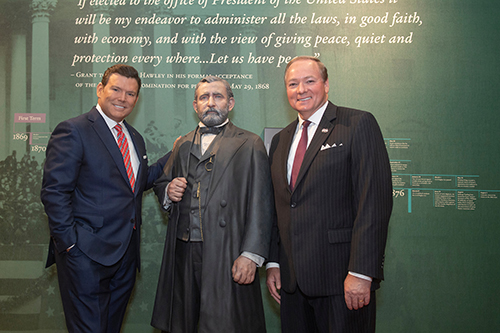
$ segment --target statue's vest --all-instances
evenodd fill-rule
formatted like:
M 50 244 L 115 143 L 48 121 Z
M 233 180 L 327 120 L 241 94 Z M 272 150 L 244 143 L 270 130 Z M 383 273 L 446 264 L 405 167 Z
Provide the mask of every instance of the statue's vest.
M 179 203 L 180 205 L 179 209 L 180 213 L 177 229 L 177 238 L 186 241 L 199 242 L 203 241 L 203 215 L 206 206 L 208 191 L 213 171 L 215 159 L 216 149 L 219 145 L 219 141 L 221 140 L 222 134 L 216 136 L 204 154 L 201 156 L 200 141 L 200 135 L 198 131 L 195 137 L 195 141 L 191 148 L 188 165 L 188 171 L 187 180 L 188 184 L 182 199 Z

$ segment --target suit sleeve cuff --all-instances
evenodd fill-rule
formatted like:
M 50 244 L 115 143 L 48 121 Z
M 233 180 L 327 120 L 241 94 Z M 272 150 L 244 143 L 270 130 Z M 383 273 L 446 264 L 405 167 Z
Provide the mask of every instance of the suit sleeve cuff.
M 266 270 L 272 268 L 278 268 L 280 267 L 278 263 L 274 262 L 268 262 L 266 265 Z
M 264 258 L 256 254 L 246 251 L 244 251 L 241 255 L 251 260 L 256 263 L 257 267 L 262 267 L 263 264 L 265 260 Z
M 168 188 L 170 184 L 169 182 L 165 188 L 165 194 L 163 203 L 163 207 L 166 211 L 171 206 L 172 202 L 169 198 L 167 192 L 168 194 Z
M 356 277 L 369 281 L 372 281 L 372 278 L 368 276 L 362 274 L 356 273 L 349 271 L 349 274 Z

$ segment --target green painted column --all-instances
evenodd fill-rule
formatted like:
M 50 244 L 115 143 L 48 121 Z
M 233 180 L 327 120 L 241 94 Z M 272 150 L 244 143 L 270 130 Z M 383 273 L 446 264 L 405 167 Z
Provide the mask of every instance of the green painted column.
M 36 146 L 39 144 L 43 146 L 47 143 L 50 130 L 49 126 L 50 112 L 50 85 L 49 62 L 49 30 L 50 14 L 57 5 L 57 0 L 33 0 L 30 5 L 32 16 L 32 36 L 31 77 L 31 102 L 30 113 L 45 114 L 45 121 L 41 120 L 34 120 L 33 123 L 27 123 L 31 133 L 31 146 Z M 35 155 L 42 161 L 45 154 L 41 153 Z M 34 117 L 37 119 L 43 119 L 43 117 Z M 37 148 L 36 152 L 41 152 Z
M 11 49 L 11 63 L 10 102 L 10 113 L 12 116 L 16 113 L 27 113 L 27 84 L 26 80 L 27 76 L 26 61 L 27 61 L 26 48 L 27 38 L 26 33 L 22 27 L 13 29 Z M 11 120 L 13 131 L 8 131 L 9 135 L 11 136 L 7 142 L 8 143 L 8 155 L 15 149 L 21 157 L 23 152 L 26 151 L 26 142 L 18 140 L 13 140 L 12 137 L 15 133 L 26 133 L 26 123 L 15 123 Z

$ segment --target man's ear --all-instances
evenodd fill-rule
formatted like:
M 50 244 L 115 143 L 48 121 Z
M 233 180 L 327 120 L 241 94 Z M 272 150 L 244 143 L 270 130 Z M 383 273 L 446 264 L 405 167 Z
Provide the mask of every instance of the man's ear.
M 103 84 L 101 83 L 103 82 L 99 82 L 98 86 L 97 84 L 96 93 L 97 97 L 100 98 L 103 90 L 104 88 Z
M 228 106 L 229 111 L 232 111 L 233 107 L 234 109 L 235 104 L 235 100 L 232 96 L 230 99 L 229 97 Z

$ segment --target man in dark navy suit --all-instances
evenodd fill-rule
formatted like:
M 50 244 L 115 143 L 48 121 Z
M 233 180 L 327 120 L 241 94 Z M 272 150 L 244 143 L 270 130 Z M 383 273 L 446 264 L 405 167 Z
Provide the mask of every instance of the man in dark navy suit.
M 271 168 L 277 215 L 277 222 L 273 230 L 270 258 L 271 263 L 267 265 L 267 285 L 271 294 L 281 305 L 282 332 L 375 332 L 375 291 L 383 277 L 383 261 L 389 221 L 392 208 L 392 187 L 389 160 L 381 132 L 375 119 L 370 113 L 336 106 L 328 101 L 329 84 L 327 70 L 317 58 L 304 56 L 292 59 L 285 71 L 285 83 L 289 103 L 298 113 L 298 118 L 274 137 L 270 148 Z
M 141 135 L 124 120 L 132 111 L 138 99 L 141 81 L 136 70 L 130 66 L 118 64 L 107 69 L 97 87 L 98 104 L 87 113 L 60 123 L 54 130 L 48 143 L 41 196 L 48 217 L 51 237 L 47 267 L 56 262 L 61 294 L 68 332 L 119 332 L 130 296 L 135 283 L 136 269 L 140 269 L 139 243 L 140 237 L 142 196 L 144 191 L 152 186 L 154 180 L 160 175 L 169 155 L 165 155 L 156 163 L 148 167 L 145 143 Z

